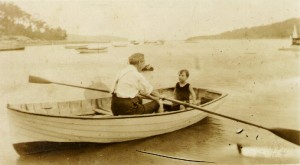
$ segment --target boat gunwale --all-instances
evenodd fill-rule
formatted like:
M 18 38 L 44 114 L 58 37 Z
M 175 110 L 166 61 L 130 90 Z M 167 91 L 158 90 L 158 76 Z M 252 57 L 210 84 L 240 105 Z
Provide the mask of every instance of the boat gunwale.
M 111 119 L 124 119 L 133 118 L 152 117 L 163 116 L 167 115 L 171 115 L 179 113 L 188 112 L 196 109 L 193 108 L 182 110 L 174 111 L 170 111 L 162 113 L 143 114 L 131 115 L 108 116 L 104 115 L 83 116 L 68 116 L 54 115 L 42 114 L 30 112 L 23 111 L 16 108 L 14 108 L 10 107 L 10 104 L 7 104 L 7 109 L 10 110 L 20 113 L 23 113 L 31 115 L 48 117 L 55 118 L 66 118 L 73 119 L 88 120 Z M 222 99 L 228 95 L 227 93 L 223 93 L 216 91 L 208 89 L 205 89 L 206 91 L 217 94 L 220 94 L 220 96 L 215 99 L 201 105 L 198 107 L 204 107 L 216 102 Z M 199 88 L 197 89 L 201 89 L 203 88 Z M 164 88 L 167 89 L 169 88 Z M 196 110 L 199 111 L 201 110 Z

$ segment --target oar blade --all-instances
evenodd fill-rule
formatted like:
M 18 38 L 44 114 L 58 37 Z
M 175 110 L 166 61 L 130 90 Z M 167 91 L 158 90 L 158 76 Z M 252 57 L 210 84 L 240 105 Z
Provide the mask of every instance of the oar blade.
M 218 116 L 222 117 L 236 121 L 250 125 L 267 130 L 273 133 L 279 137 L 299 146 L 300 146 L 300 131 L 296 130 L 279 128 L 274 128 L 270 129 L 256 124 L 245 121 L 235 118 L 221 114 L 210 111 L 205 109 L 205 108 L 197 106 L 190 104 L 177 100 L 169 98 L 164 98 L 164 99 L 178 104 L 183 105 L 200 110 L 207 113 Z
M 52 83 L 52 82 L 46 79 L 35 76 L 31 76 L 30 74 L 29 78 L 29 82 L 31 83 L 35 83 L 46 84 Z
M 282 138 L 286 140 L 299 146 L 300 144 L 300 131 L 291 129 L 275 128 L 271 128 L 273 129 L 269 129 L 269 131 Z

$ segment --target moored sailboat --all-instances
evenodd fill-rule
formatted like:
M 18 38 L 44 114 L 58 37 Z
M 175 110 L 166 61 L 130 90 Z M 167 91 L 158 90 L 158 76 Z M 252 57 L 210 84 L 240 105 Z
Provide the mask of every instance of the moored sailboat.
M 300 38 L 298 34 L 296 25 L 294 25 L 294 28 L 292 36 L 292 45 L 300 45 Z

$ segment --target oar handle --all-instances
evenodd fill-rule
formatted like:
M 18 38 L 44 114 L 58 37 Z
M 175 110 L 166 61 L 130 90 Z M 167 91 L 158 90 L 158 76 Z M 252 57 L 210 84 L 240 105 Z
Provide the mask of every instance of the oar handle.
M 236 121 L 250 125 L 261 128 L 266 130 L 270 130 L 269 129 L 260 125 L 259 125 L 245 121 L 239 119 L 224 115 L 214 112 L 208 110 L 202 107 L 200 107 L 195 105 L 180 101 L 175 99 L 167 98 L 162 98 L 165 100 L 171 101 L 171 102 L 187 106 L 192 108 L 197 109 L 204 112 L 214 115 L 222 117 Z

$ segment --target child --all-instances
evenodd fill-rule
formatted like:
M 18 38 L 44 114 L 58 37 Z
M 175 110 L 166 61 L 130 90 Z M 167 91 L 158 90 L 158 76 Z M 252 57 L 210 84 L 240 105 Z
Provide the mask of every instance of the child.
M 179 71 L 178 76 L 179 82 L 177 82 L 174 91 L 174 95 L 177 100 L 189 103 L 190 101 L 190 96 L 192 96 L 192 103 L 195 104 L 196 102 L 196 96 L 194 91 L 190 84 L 186 82 L 189 76 L 189 71 L 185 69 L 183 69 Z M 178 104 L 173 104 L 172 109 L 173 110 L 185 109 L 183 108 L 185 107 Z

